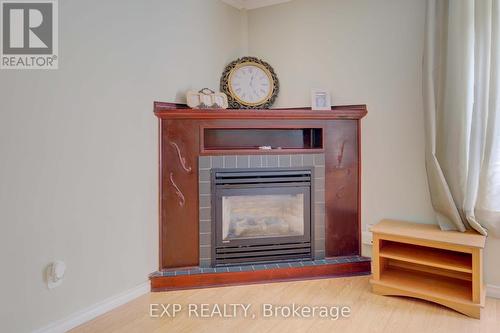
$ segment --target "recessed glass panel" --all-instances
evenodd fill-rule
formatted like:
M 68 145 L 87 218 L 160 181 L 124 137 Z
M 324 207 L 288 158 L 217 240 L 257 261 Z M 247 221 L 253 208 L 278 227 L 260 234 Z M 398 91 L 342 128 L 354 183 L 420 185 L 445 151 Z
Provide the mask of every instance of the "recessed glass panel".
M 250 195 L 230 196 L 222 196 L 222 231 L 223 241 L 228 241 L 238 239 L 252 238 L 273 237 L 304 236 L 304 193 L 297 194 Z

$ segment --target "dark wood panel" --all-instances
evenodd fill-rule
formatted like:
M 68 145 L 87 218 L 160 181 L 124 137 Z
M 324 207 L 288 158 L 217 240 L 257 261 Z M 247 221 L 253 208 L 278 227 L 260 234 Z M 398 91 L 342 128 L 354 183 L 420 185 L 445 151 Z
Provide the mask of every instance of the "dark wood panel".
M 161 165 L 162 169 L 160 183 L 161 190 L 160 207 L 161 216 L 160 225 L 161 242 L 160 255 L 161 268 L 180 267 L 198 265 L 199 253 L 198 196 L 198 163 L 197 159 L 199 143 L 197 134 L 198 128 L 194 122 L 178 120 L 179 121 L 163 120 L 161 131 Z
M 328 123 L 325 148 L 325 182 L 326 190 L 325 194 L 326 208 L 326 257 L 354 255 L 360 254 L 360 229 L 358 216 L 360 212 L 358 201 L 358 145 L 357 120 L 335 120 Z
M 325 140 L 325 185 L 327 190 L 325 194 L 326 212 L 326 256 L 330 257 L 354 255 L 360 255 L 360 230 L 359 219 L 360 209 L 358 199 L 358 185 L 359 179 L 358 168 L 359 166 L 357 120 L 335 120 L 328 122 Z
M 370 274 L 371 269 L 369 260 L 362 262 L 325 265 L 274 269 L 244 272 L 231 272 L 189 275 L 162 277 L 151 277 L 151 283 L 152 291 L 163 291 L 185 289 L 189 289 L 235 285 L 286 281 L 344 276 L 365 275 Z

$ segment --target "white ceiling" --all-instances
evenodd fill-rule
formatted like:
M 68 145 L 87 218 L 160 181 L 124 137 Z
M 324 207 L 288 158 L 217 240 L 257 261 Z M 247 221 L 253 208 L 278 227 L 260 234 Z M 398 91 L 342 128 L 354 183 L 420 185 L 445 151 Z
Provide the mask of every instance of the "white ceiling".
M 278 4 L 288 2 L 293 0 L 221 0 L 224 2 L 230 5 L 239 9 L 244 9 L 249 10 Z

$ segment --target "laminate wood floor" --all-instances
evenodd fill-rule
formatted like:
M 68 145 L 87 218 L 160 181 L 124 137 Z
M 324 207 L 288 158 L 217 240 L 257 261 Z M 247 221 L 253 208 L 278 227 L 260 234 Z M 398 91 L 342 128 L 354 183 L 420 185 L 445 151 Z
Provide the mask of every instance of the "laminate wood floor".
M 487 298 L 480 320 L 472 319 L 441 306 L 411 298 L 380 296 L 370 293 L 369 277 L 342 278 L 263 284 L 156 293 L 149 293 L 72 330 L 72 332 L 232 332 L 240 333 L 249 332 L 263 333 L 268 332 L 321 332 L 362 333 L 366 332 L 423 333 L 464 333 L 475 332 L 500 333 L 500 299 Z M 333 320 L 319 317 L 311 318 L 277 317 L 263 318 L 262 304 L 285 305 L 291 307 L 293 303 L 299 306 L 308 306 L 351 307 L 350 317 Z M 244 312 L 240 310 L 236 318 L 195 318 L 197 312 L 201 316 L 201 304 L 217 305 L 225 304 L 251 304 L 247 318 L 243 317 Z M 150 304 L 180 304 L 182 310 L 174 317 L 150 318 Z M 189 304 L 193 304 L 191 315 L 189 317 Z M 162 312 L 159 305 L 158 315 Z

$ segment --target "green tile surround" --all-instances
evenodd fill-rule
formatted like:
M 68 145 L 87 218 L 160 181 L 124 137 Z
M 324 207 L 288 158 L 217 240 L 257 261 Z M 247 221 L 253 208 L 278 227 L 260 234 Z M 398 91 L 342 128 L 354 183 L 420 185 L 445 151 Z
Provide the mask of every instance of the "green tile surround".
M 200 156 L 198 161 L 199 171 L 199 211 L 200 267 L 207 268 L 211 266 L 211 211 L 210 204 L 211 200 L 210 175 L 210 169 L 215 168 L 259 168 L 282 167 L 314 167 L 314 177 L 313 188 L 315 200 L 314 215 L 314 238 L 315 260 L 322 260 L 325 256 L 325 159 L 324 154 L 288 154 L 286 155 L 232 155 L 210 156 Z

